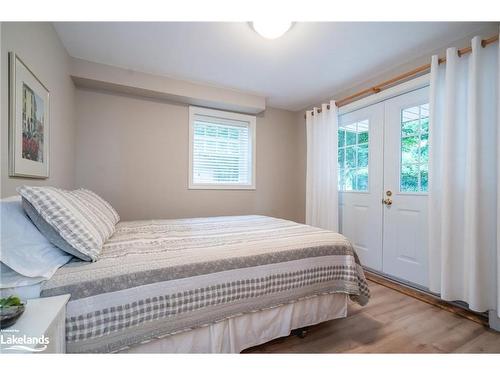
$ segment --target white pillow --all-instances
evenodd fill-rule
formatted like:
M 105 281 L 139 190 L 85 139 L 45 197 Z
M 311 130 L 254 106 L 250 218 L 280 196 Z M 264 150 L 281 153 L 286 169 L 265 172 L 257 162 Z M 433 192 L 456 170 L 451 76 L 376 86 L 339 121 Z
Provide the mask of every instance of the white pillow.
M 0 257 L 0 261 L 16 272 L 24 276 L 31 277 L 37 277 L 48 279 L 55 273 L 57 269 L 69 261 L 72 257 L 50 243 L 38 230 L 25 213 L 22 207 L 20 196 L 0 200 L 0 242 L 1 246 Z
M 23 300 L 39 298 L 41 294 L 41 289 L 42 283 L 37 284 L 28 286 L 24 286 L 13 288 L 0 289 L 0 298 L 6 298 L 10 296 L 16 296 Z
M 7 288 L 12 288 L 28 286 L 34 285 L 46 280 L 46 278 L 42 277 L 30 277 L 24 276 L 16 272 L 2 263 L 0 261 L 0 289 L 4 290 Z
M 17 296 L 23 300 L 33 298 L 39 298 L 42 285 L 45 279 L 43 278 L 32 278 L 23 276 L 1 263 L 0 264 L 0 298 L 5 298 L 12 295 Z

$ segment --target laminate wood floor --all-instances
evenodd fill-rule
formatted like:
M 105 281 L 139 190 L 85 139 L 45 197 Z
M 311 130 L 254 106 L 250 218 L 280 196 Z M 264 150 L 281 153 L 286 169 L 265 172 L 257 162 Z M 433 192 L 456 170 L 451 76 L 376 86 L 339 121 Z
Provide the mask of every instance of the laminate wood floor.
M 500 334 L 482 325 L 384 286 L 369 281 L 372 298 L 367 306 L 363 307 L 350 303 L 347 318 L 322 323 L 309 328 L 307 336 L 303 338 L 292 336 L 277 339 L 265 344 L 245 350 L 244 353 L 500 353 Z

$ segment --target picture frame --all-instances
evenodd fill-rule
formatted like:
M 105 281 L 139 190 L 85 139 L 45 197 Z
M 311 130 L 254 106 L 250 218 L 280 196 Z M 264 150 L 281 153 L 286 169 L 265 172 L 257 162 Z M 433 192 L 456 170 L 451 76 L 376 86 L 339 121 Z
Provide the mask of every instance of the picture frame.
M 47 88 L 28 67 L 15 52 L 9 52 L 9 175 L 13 177 L 24 177 L 45 179 L 49 177 L 50 115 L 49 109 L 50 99 L 50 94 Z

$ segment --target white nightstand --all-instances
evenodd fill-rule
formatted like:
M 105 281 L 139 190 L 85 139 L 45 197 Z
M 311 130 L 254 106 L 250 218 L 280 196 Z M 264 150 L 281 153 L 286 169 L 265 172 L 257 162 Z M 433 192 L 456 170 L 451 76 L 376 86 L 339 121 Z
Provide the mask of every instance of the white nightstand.
M 62 295 L 53 297 L 32 299 L 27 300 L 26 309 L 23 314 L 14 325 L 0 331 L 0 352 L 5 354 L 10 353 L 65 353 L 66 346 L 65 337 L 65 325 L 66 305 L 71 295 Z

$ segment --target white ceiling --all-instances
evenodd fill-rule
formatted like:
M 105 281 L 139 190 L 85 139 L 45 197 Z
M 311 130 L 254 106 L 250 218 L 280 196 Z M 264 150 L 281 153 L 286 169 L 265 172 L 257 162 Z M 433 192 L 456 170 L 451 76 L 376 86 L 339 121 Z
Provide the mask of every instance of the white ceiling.
M 69 54 L 74 57 L 130 69 L 255 93 L 266 96 L 268 105 L 293 110 L 300 110 L 370 77 L 381 71 L 415 59 L 475 32 L 489 25 L 484 23 L 376 23 L 296 23 L 288 33 L 276 40 L 266 40 L 255 33 L 247 23 L 168 22 L 160 23 L 92 23 L 79 22 L 75 23 L 53 23 Z

